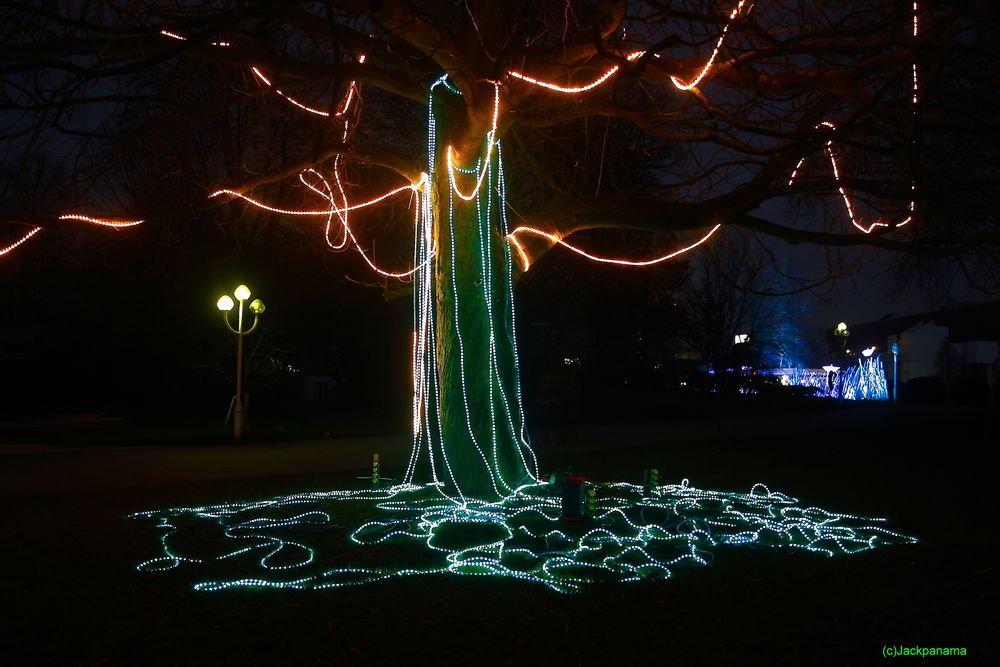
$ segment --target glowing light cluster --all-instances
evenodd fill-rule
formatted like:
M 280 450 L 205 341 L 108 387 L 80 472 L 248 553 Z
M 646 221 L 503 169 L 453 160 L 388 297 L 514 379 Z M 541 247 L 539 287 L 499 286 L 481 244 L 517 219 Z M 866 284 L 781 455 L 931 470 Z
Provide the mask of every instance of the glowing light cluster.
M 857 359 L 857 363 L 843 368 L 832 364 L 824 366 L 820 369 L 786 368 L 770 369 L 762 373 L 777 377 L 783 385 L 815 388 L 818 395 L 849 400 L 887 400 L 889 396 L 884 366 L 879 355 L 875 354 L 873 348 L 867 348 Z
M 858 359 L 857 364 L 843 371 L 839 389 L 840 395 L 844 398 L 850 400 L 888 400 L 889 396 L 886 377 L 881 358 L 877 355 L 869 354 Z
M 557 592 L 576 592 L 591 584 L 670 578 L 687 566 L 708 566 L 717 550 L 742 546 L 800 550 L 829 557 L 873 550 L 884 545 L 915 543 L 916 539 L 884 528 L 885 519 L 862 517 L 801 505 L 797 499 L 756 484 L 748 494 L 697 489 L 686 481 L 647 489 L 635 484 L 617 483 L 597 486 L 592 517 L 581 522 L 561 521 L 561 497 L 545 484 L 523 485 L 498 502 L 470 501 L 459 505 L 440 499 L 435 486 L 402 485 L 366 491 L 337 491 L 296 494 L 258 501 L 140 512 L 132 517 L 155 520 L 160 531 L 161 555 L 136 566 L 145 573 L 194 567 L 218 577 L 220 562 L 234 574 L 199 581 L 195 590 L 214 591 L 236 588 L 321 589 L 348 586 L 405 577 L 434 575 L 493 576 L 544 585 Z M 349 532 L 351 566 L 330 561 L 323 548 L 342 553 L 344 534 L 338 528 L 336 505 L 372 506 L 376 516 Z M 388 565 L 365 548 L 382 544 L 381 554 L 394 549 L 400 563 L 423 563 L 422 567 Z
M 782 385 L 789 386 L 811 387 L 817 390 L 817 393 L 827 394 L 828 388 L 828 377 L 829 371 L 821 369 L 795 368 L 782 368 L 769 370 L 769 374 L 778 377 Z

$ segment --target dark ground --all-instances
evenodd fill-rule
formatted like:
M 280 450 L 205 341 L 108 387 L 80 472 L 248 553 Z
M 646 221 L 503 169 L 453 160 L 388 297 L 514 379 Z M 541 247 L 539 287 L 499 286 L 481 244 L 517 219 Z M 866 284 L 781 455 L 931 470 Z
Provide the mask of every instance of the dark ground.
M 357 487 L 371 448 L 382 448 L 386 471 L 401 463 L 406 438 L 325 442 L 97 449 L 12 445 L 0 446 L 1 544 L 5 615 L 1 661 L 6 665 L 272 664 L 277 665 L 360 663 L 435 664 L 467 663 L 616 665 L 632 661 L 681 664 L 863 664 L 881 662 L 883 644 L 966 647 L 969 657 L 926 659 L 941 663 L 981 664 L 996 662 L 997 541 L 994 496 L 997 410 L 883 405 L 839 409 L 794 417 L 702 418 L 685 422 L 577 428 L 570 436 L 541 432 L 538 450 L 548 468 L 570 462 L 593 479 L 638 479 L 644 466 L 658 466 L 669 483 L 685 477 L 700 488 L 748 491 L 755 481 L 830 510 L 890 518 L 889 528 L 919 537 L 920 543 L 838 558 L 739 548 L 719 549 L 711 566 L 681 570 L 673 580 L 592 588 L 579 595 L 559 595 L 539 586 L 488 578 L 436 577 L 317 592 L 271 591 L 193 592 L 189 573 L 139 574 L 134 564 L 157 554 L 156 531 L 147 523 L 122 519 L 125 513 L 142 509 L 254 498 L 299 491 Z

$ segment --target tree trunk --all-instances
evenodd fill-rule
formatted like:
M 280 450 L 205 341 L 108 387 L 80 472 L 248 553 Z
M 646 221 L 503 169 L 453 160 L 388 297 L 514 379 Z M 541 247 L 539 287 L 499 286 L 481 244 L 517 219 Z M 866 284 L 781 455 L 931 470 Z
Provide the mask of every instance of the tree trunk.
M 513 265 L 508 242 L 501 149 L 490 132 L 492 113 L 474 115 L 466 109 L 467 122 L 449 122 L 450 115 L 436 108 L 432 87 L 429 138 L 429 179 L 422 202 L 424 207 L 414 262 L 424 267 L 417 273 L 414 292 L 414 441 L 405 481 L 436 483 L 443 494 L 458 501 L 502 498 L 518 487 L 537 479 L 538 467 L 525 430 L 519 377 L 512 282 Z M 471 163 L 456 165 L 455 174 L 449 173 L 448 146 L 464 147 Z M 459 95 L 449 88 L 448 96 Z

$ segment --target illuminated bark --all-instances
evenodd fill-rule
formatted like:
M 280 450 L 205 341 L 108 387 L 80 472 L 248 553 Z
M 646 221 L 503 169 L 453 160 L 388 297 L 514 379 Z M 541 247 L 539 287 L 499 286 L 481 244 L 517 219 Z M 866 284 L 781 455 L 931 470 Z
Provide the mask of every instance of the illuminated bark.
M 513 265 L 507 235 L 501 148 L 491 133 L 489 114 L 478 114 L 472 123 L 454 123 L 464 130 L 438 135 L 432 94 L 430 153 L 434 155 L 429 189 L 431 218 L 430 244 L 436 252 L 432 262 L 417 275 L 414 292 L 415 343 L 414 444 L 406 479 L 439 483 L 443 492 L 454 498 L 501 496 L 538 477 L 538 465 L 527 439 L 520 390 L 513 294 Z M 475 156 L 466 174 L 462 166 L 456 165 L 455 188 L 449 171 L 448 152 L 450 145 L 466 148 L 460 155 Z M 415 260 L 418 264 L 431 248 L 419 246 Z

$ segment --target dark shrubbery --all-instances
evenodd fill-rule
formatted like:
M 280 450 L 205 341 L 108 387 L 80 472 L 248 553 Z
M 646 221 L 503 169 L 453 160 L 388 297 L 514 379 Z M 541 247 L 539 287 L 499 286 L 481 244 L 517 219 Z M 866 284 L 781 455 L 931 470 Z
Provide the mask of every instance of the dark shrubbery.
M 963 375 L 954 379 L 951 384 L 950 391 L 950 398 L 952 403 L 963 405 L 986 405 L 990 402 L 991 388 L 989 384 L 985 379 L 973 376 Z
M 901 386 L 900 400 L 907 403 L 916 404 L 942 404 L 946 402 L 947 396 L 945 381 L 937 377 L 917 377 L 906 382 Z

